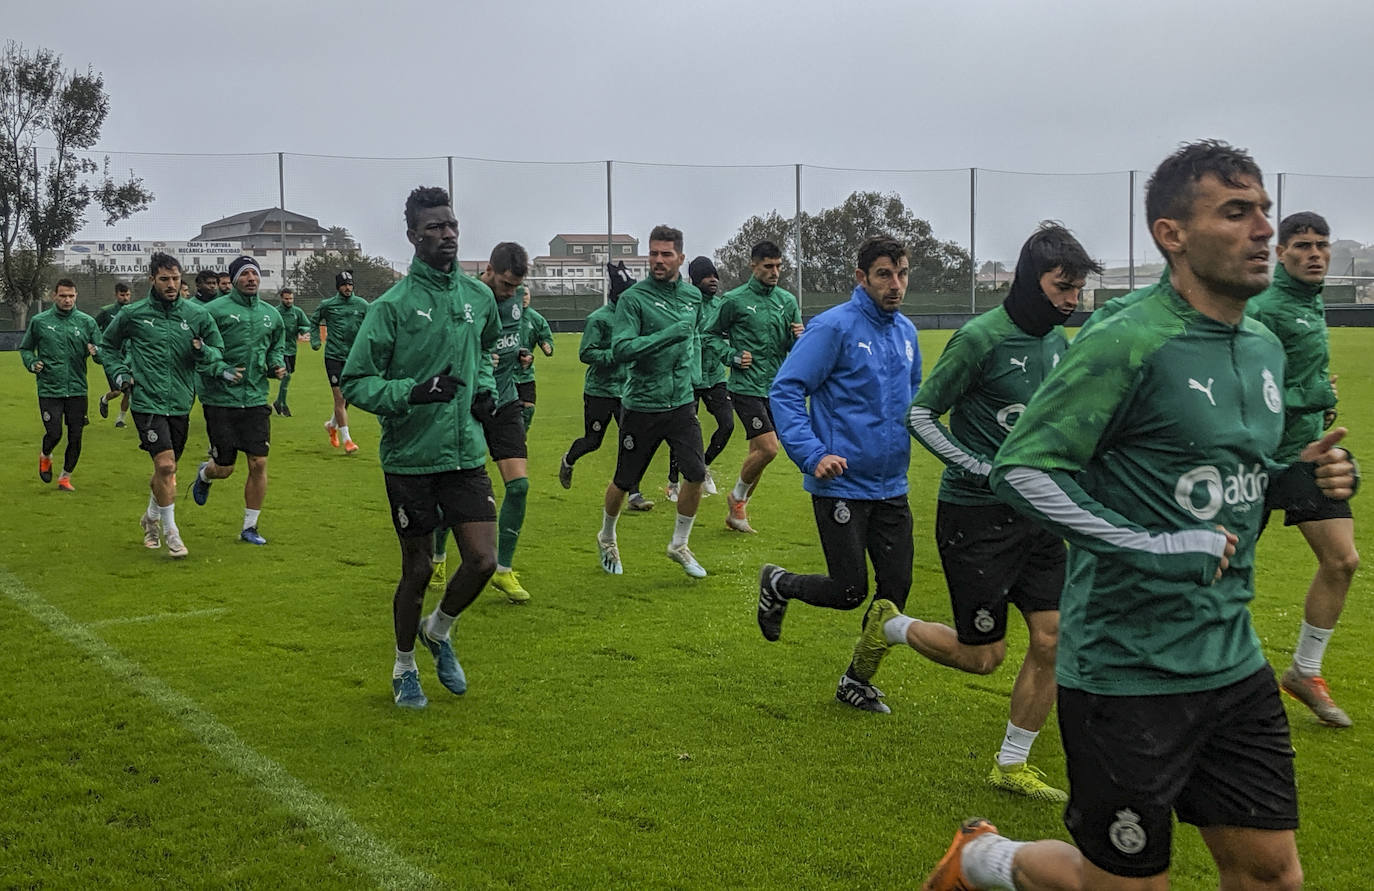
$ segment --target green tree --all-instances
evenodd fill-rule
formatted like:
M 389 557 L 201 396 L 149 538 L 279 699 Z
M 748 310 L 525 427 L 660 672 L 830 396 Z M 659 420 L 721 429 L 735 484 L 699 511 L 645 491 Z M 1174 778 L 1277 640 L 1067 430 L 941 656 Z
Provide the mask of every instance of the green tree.
M 905 244 L 911 256 L 911 290 L 935 292 L 967 291 L 972 263 L 969 253 L 954 242 L 937 240 L 929 223 L 911 213 L 896 193 L 855 191 L 839 205 L 812 214 L 804 211 L 799 219 L 802 241 L 802 283 L 807 293 L 847 294 L 854 286 L 854 263 L 861 243 L 872 234 L 888 233 Z M 784 252 L 782 287 L 795 289 L 796 226 L 793 219 L 774 211 L 747 219 L 735 236 L 717 251 L 717 264 L 724 286 L 733 287 L 749 278 L 749 256 L 753 245 L 764 239 L 775 241 Z
M 28 313 L 41 299 L 53 251 L 83 227 L 87 208 L 94 202 L 108 226 L 146 208 L 153 198 L 136 176 L 119 183 L 111 176 L 108 156 L 100 163 L 85 153 L 95 145 L 110 107 L 102 76 L 88 68 L 85 73 L 63 70 L 61 56 L 42 47 L 31 54 L 15 41 L 8 41 L 0 55 L 0 298 L 11 308 L 17 328 L 26 325 Z M 53 147 L 40 153 L 39 142 Z
M 351 270 L 354 277 L 355 293 L 371 300 L 390 288 L 401 276 L 384 257 L 366 255 L 356 249 L 329 251 L 312 255 L 291 270 L 288 279 L 298 296 L 310 300 L 324 299 L 336 293 L 335 276 L 340 270 Z

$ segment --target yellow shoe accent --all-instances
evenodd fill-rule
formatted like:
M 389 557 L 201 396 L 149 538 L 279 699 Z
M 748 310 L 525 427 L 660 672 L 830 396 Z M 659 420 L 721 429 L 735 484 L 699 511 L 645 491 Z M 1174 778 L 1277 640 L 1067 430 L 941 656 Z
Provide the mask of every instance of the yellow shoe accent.
M 1045 775 L 1042 771 L 1023 762 L 1003 766 L 995 762 L 993 769 L 988 778 L 989 785 L 1002 790 L 1025 796 L 1033 800 L 1063 803 L 1069 799 L 1067 793 L 1049 785 L 1042 779 Z
M 500 571 L 493 574 L 490 581 L 491 586 L 505 595 L 511 603 L 525 603 L 531 599 L 531 595 L 520 583 L 517 575 L 514 570 Z

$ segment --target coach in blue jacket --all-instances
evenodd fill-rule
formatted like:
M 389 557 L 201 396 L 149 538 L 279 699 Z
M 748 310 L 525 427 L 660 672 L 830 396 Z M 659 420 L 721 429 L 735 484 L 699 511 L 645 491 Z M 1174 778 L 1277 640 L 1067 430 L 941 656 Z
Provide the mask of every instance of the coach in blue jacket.
M 856 285 L 849 301 L 814 317 L 780 368 L 770 391 L 771 407 L 781 445 L 804 474 L 804 488 L 810 492 L 828 574 L 797 574 L 767 563 L 760 570 L 757 618 L 765 639 L 777 641 L 789 600 L 796 599 L 816 606 L 848 610 L 862 605 L 868 597 L 866 554 L 872 555 L 878 598 L 904 604 L 911 584 L 913 556 L 912 519 L 907 498 L 910 440 L 903 419 L 922 377 L 915 325 L 898 311 L 908 285 L 909 261 L 906 247 L 886 235 L 866 239 L 857 256 Z M 865 711 L 888 712 L 879 689 L 852 676 L 852 665 L 839 682 L 836 699 Z

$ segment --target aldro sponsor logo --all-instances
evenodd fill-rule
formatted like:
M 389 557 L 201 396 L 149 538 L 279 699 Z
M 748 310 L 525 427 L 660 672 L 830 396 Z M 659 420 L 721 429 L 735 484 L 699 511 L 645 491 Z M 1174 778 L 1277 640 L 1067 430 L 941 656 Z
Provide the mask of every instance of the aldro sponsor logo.
M 1225 504 L 1242 514 L 1253 506 L 1263 502 L 1269 478 L 1267 472 L 1257 463 L 1248 470 L 1242 465 L 1236 465 L 1234 472 L 1224 475 L 1216 466 L 1204 465 L 1187 472 L 1179 478 L 1174 491 L 1176 502 L 1196 518 L 1204 521 L 1214 519 Z

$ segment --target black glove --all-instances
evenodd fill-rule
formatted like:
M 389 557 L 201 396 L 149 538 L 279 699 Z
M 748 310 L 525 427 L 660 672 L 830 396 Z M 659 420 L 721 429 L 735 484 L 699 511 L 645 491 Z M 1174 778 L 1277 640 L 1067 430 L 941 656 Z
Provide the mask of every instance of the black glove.
M 494 395 L 489 391 L 483 391 L 474 395 L 471 407 L 471 412 L 478 421 L 484 424 L 496 415 L 497 411 Z
M 451 365 L 443 371 L 414 385 L 407 400 L 412 404 L 421 404 L 445 402 L 452 401 L 456 396 L 459 387 L 463 385 L 463 381 L 451 374 Z

